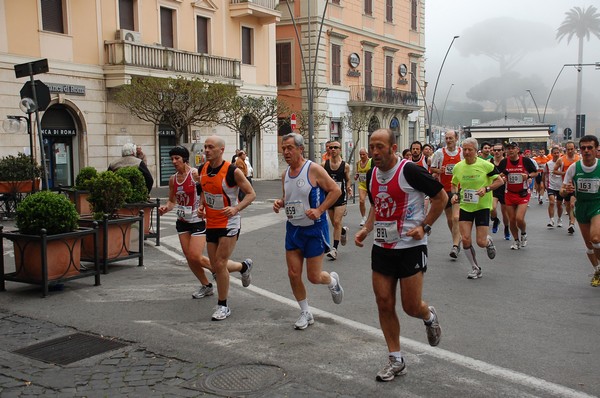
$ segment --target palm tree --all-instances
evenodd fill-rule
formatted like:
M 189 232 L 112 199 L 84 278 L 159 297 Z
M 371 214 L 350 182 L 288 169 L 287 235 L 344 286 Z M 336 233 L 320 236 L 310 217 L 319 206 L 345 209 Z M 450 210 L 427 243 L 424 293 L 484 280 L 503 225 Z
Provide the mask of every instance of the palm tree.
M 557 30 L 556 38 L 560 42 L 562 38 L 566 37 L 568 44 L 574 35 L 578 37 L 578 64 L 582 64 L 583 60 L 583 40 L 585 37 L 589 41 L 591 34 L 600 39 L 600 14 L 595 6 L 590 6 L 586 9 L 579 7 L 574 7 L 566 13 L 566 17 L 560 26 Z M 578 70 L 577 81 L 576 108 L 576 115 L 581 115 L 582 70 L 581 66 Z

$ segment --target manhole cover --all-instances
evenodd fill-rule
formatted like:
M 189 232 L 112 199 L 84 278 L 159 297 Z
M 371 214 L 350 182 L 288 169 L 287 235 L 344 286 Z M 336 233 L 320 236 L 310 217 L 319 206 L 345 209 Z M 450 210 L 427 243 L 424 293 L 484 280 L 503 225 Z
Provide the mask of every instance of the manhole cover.
M 95 336 L 79 333 L 78 333 L 54 339 L 39 343 L 13 351 L 15 353 L 23 355 L 41 361 L 54 364 L 65 365 L 109 351 L 123 347 L 128 345 L 117 341 Z
M 282 380 L 286 375 L 283 369 L 273 365 L 261 364 L 244 364 L 231 367 L 220 369 L 205 377 L 201 382 L 201 388 L 205 391 L 227 396 L 257 393 L 265 390 Z

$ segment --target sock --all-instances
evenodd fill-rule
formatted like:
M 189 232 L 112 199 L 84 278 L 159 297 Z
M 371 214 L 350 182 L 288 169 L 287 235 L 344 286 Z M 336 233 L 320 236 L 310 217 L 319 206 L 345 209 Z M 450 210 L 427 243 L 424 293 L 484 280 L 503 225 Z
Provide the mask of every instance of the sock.
M 509 227 L 505 225 L 504 230 L 505 235 L 508 235 L 509 233 Z
M 333 245 L 335 249 L 337 249 L 339 244 L 339 240 L 334 240 L 334 245 Z
M 465 254 L 470 263 L 473 267 L 475 267 L 479 268 L 478 264 L 477 264 L 475 251 L 472 245 L 468 248 L 464 248 Z
M 521 231 L 521 237 L 527 237 L 527 233 L 523 231 Z
M 227 300 L 218 300 L 218 305 L 221 306 L 227 306 Z
M 395 360 L 399 362 L 403 362 L 403 359 L 401 351 L 396 351 L 398 352 L 391 352 L 390 351 L 389 356 L 394 358 Z
M 213 286 L 212 283 L 209 282 L 207 285 L 203 285 L 210 288 L 214 287 Z
M 431 325 L 432 321 L 433 323 L 434 318 L 433 314 L 430 310 L 429 313 L 429 318 L 423 321 L 427 325 Z
M 240 264 L 242 264 L 242 270 L 241 268 L 240 273 L 243 273 L 247 271 L 248 267 L 247 263 L 244 261 Z
M 301 309 L 301 311 L 307 312 L 309 311 L 309 307 L 307 299 L 303 299 L 305 300 L 298 301 L 298 303 Z
M 329 288 L 332 288 L 336 286 L 337 285 L 337 281 L 334 277 L 330 276 L 331 280 L 331 281 L 328 285 Z

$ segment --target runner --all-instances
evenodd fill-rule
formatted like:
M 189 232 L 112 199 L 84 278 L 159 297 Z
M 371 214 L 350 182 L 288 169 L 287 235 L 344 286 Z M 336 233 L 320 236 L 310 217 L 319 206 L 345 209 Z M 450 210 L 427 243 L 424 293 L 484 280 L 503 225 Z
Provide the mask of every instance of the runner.
M 548 211 L 549 221 L 547 225 L 548 228 L 554 228 L 555 225 L 562 228 L 563 198 L 559 192 L 561 188 L 563 179 L 562 175 L 554 172 L 555 165 L 561 155 L 559 146 L 554 146 L 551 150 L 551 157 L 544 165 L 546 184 L 549 203 L 548 204 Z M 554 218 L 555 212 L 555 208 L 556 206 L 557 224 L 555 224 Z
M 160 206 L 158 210 L 161 216 L 176 208 L 177 214 L 176 228 L 181 246 L 189 267 L 201 284 L 200 288 L 191 295 L 195 300 L 214 294 L 213 285 L 208 280 L 203 268 L 213 272 L 209 259 L 202 255 L 206 242 L 206 224 L 199 211 L 200 197 L 197 192 L 199 178 L 197 169 L 189 166 L 189 152 L 186 147 L 176 146 L 168 152 L 176 172 L 169 180 L 169 198 L 166 205 Z M 241 263 L 228 260 L 227 267 L 229 272 L 241 272 L 243 286 L 248 287 L 251 282 L 251 271 L 253 263 L 251 259 L 246 259 Z
M 551 155 L 546 155 L 544 148 L 538 149 L 537 156 L 532 157 L 538 166 L 538 174 L 535 179 L 535 191 L 538 198 L 538 202 L 541 206 L 543 203 L 543 199 L 546 188 L 544 174 L 545 176 L 545 164 L 551 159 Z
M 448 227 L 451 232 L 453 245 L 449 255 L 451 258 L 456 259 L 460 251 L 460 242 L 461 240 L 459 226 L 459 207 L 458 203 L 453 205 L 451 201 L 451 188 L 452 172 L 454 165 L 460 161 L 463 157 L 461 148 L 457 146 L 457 133 L 453 130 L 448 130 L 445 135 L 446 147 L 438 149 L 434 154 L 431 164 L 430 172 L 437 174 L 449 198 L 445 211 Z
M 229 287 L 229 272 L 227 272 L 227 265 L 240 233 L 241 221 L 240 211 L 244 209 L 255 199 L 256 195 L 252 186 L 242 171 L 223 159 L 225 144 L 223 139 L 214 135 L 205 139 L 204 147 L 207 161 L 200 170 L 200 182 L 202 189 L 203 204 L 206 215 L 206 233 L 207 249 L 210 261 L 214 271 L 218 287 L 218 300 L 217 307 L 212 316 L 213 321 L 223 320 L 230 316 L 231 312 L 227 302 Z M 245 195 L 244 199 L 238 203 L 238 190 L 243 190 Z M 241 273 L 248 272 L 244 268 Z
M 504 195 L 505 193 L 505 189 L 504 184 L 493 190 L 493 197 L 491 215 L 491 219 L 493 223 L 492 228 L 492 233 L 497 233 L 500 221 L 498 217 L 497 208 L 499 202 L 502 216 L 502 220 L 504 227 L 504 236 L 505 240 L 510 240 L 509 220 L 506 208 Z M 504 147 L 500 144 L 493 144 L 493 157 L 490 161 L 498 168 L 503 158 L 504 160 Z
M 427 170 L 429 170 L 429 166 L 430 160 L 422 152 L 422 144 L 418 141 L 414 141 L 411 145 L 410 152 L 411 150 L 411 161 L 421 166 Z
M 492 145 L 491 144 L 487 142 L 483 142 L 481 145 L 481 152 L 479 156 L 481 159 L 489 161 L 493 158 L 493 154 L 491 154 Z
M 519 154 L 519 145 L 515 142 L 510 142 L 505 145 L 507 153 L 507 158 L 503 159 L 498 168 L 506 182 L 505 187 L 505 202 L 509 219 L 510 230 L 513 236 L 514 242 L 511 246 L 511 250 L 518 250 L 522 247 L 527 247 L 527 237 L 525 217 L 531 193 L 528 188 L 529 184 L 529 179 L 534 178 L 537 174 L 537 168 L 530 159 Z
M 476 242 L 479 247 L 485 247 L 489 258 L 494 259 L 496 255 L 496 250 L 492 239 L 488 233 L 489 229 L 490 211 L 493 199 L 491 191 L 505 185 L 494 164 L 477 156 L 478 141 L 471 137 L 465 139 L 462 144 L 464 160 L 456 164 L 453 171 L 452 186 L 452 203 L 459 203 L 460 208 L 459 223 L 463 249 L 472 269 L 467 275 L 467 279 L 477 279 L 482 277 L 482 270 L 476 259 L 476 254 L 472 244 L 472 230 L 474 222 L 476 227 Z
M 564 177 L 569 166 L 581 159 L 576 152 L 574 141 L 567 141 L 565 145 L 565 154 L 561 156 L 555 165 L 554 172 Z M 574 208 L 576 199 L 573 193 L 569 193 L 564 199 L 565 206 L 569 221 L 568 234 L 572 235 L 575 231 L 574 226 L 575 221 Z
M 371 169 L 372 165 L 372 160 L 368 156 L 368 151 L 364 148 L 360 148 L 359 153 L 359 160 L 356 165 L 356 170 L 355 181 L 358 181 L 359 201 L 359 209 L 361 214 L 361 218 L 360 227 L 364 226 L 366 219 L 366 199 L 367 195 L 366 180 L 366 173 Z
M 334 303 L 340 304 L 343 298 L 343 289 L 340 284 L 340 278 L 336 272 L 327 273 L 321 270 L 324 253 L 328 247 L 328 225 L 325 211 L 335 202 L 341 193 L 340 188 L 321 166 L 303 157 L 304 141 L 300 134 L 292 133 L 282 136 L 282 153 L 289 166 L 282 176 L 283 190 L 283 199 L 276 200 L 273 205 L 274 212 L 278 213 L 283 207 L 287 216 L 285 245 L 288 274 L 293 294 L 301 309 L 300 315 L 294 326 L 298 330 L 303 330 L 314 323 L 314 318 L 309 309 L 306 290 L 302 278 L 302 271 L 304 260 L 306 258 L 307 277 L 312 284 L 328 284 Z
M 561 191 L 564 196 L 574 194 L 577 199 L 575 210 L 575 214 L 586 248 L 586 253 L 594 269 L 591 285 L 595 287 L 600 286 L 600 270 L 599 266 L 600 252 L 600 169 L 596 155 L 596 151 L 599 144 L 597 137 L 589 134 L 580 138 L 579 147 L 581 151 L 581 160 L 577 161 L 567 169 Z
M 341 144 L 336 141 L 331 141 L 329 145 L 330 155 L 330 159 L 326 160 L 322 166 L 332 178 L 337 183 L 341 190 L 341 194 L 336 201 L 328 210 L 328 215 L 333 227 L 333 247 L 326 255 L 332 260 L 336 260 L 337 256 L 337 251 L 340 241 L 343 246 L 347 241 L 348 228 L 343 225 L 343 218 L 346 213 L 346 209 L 347 197 L 352 195 L 352 188 L 349 175 L 351 166 L 341 159 Z
M 376 381 L 392 381 L 396 376 L 406 374 L 406 367 L 400 348 L 400 324 L 396 309 L 396 289 L 400 280 L 400 295 L 404 311 L 410 316 L 422 319 L 425 324 L 428 341 L 431 346 L 438 346 L 442 334 L 435 308 L 422 301 L 422 293 L 424 274 L 427 268 L 427 235 L 431 230 L 431 226 L 440 215 L 448 200 L 441 184 L 422 168 L 408 161 L 400 159 L 395 155 L 397 146 L 393 132 L 388 129 L 378 129 L 371 135 L 369 145 L 375 167 L 368 173 L 367 182 L 369 198 L 372 205 L 366 225 L 355 235 L 355 244 L 361 248 L 365 239 L 372 230 L 376 230 L 371 256 L 372 284 L 377 304 L 380 324 L 388 349 L 388 363 L 377 373 Z M 425 215 L 423 205 L 424 195 L 429 195 L 431 199 L 431 210 Z

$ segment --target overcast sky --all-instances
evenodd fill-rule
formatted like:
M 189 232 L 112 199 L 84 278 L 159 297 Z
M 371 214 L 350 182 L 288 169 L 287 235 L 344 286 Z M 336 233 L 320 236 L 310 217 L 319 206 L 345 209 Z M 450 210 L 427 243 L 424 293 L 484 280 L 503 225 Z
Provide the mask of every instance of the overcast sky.
M 527 56 L 514 69 L 524 77 L 538 74 L 548 90 L 546 93 L 533 93 L 539 108 L 543 108 L 548 92 L 564 63 L 577 63 L 578 40 L 575 36 L 568 45 L 565 38 L 559 43 L 555 40 L 556 30 L 565 18 L 565 13 L 575 6 L 586 8 L 592 4 L 600 9 L 600 0 L 443 0 L 426 0 L 426 80 L 428 84 L 428 100 L 430 101 L 441 64 L 454 35 L 459 35 L 452 47 L 446 60 L 439 82 L 435 100 L 436 106 L 439 110 L 449 92 L 450 100 L 472 102 L 463 95 L 473 86 L 486 78 L 499 75 L 498 64 L 483 55 L 463 57 L 457 49 L 457 43 L 465 37 L 465 30 L 478 23 L 495 17 L 507 17 L 546 24 L 551 30 L 551 47 Z M 600 39 L 592 35 L 590 39 L 584 43 L 584 63 L 600 62 Z M 585 90 L 600 93 L 600 71 L 591 66 L 584 69 L 583 82 Z M 576 71 L 572 68 L 565 68 L 560 77 L 550 99 L 550 105 L 556 90 L 570 86 L 576 87 Z M 581 104 L 583 113 L 596 112 L 600 111 L 600 94 L 595 95 L 599 100 Z

